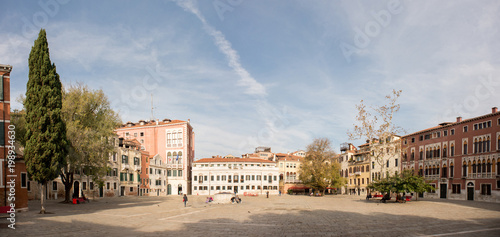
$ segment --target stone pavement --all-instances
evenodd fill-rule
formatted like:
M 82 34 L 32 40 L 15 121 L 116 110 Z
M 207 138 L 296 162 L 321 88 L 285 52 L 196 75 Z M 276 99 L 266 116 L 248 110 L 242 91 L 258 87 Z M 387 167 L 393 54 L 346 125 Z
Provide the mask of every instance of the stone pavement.
M 265 196 L 253 197 L 242 197 L 242 204 L 205 204 L 205 196 L 189 196 L 188 207 L 184 208 L 181 196 L 158 197 L 121 197 L 100 199 L 86 204 L 75 205 L 58 203 L 61 200 L 47 200 L 46 210 L 53 214 L 39 215 L 40 201 L 30 201 L 29 206 L 30 211 L 17 214 L 16 230 L 5 229 L 6 220 L 2 217 L 1 221 L 0 236 L 186 236 L 347 236 L 500 236 L 500 204 L 490 203 L 428 199 L 403 203 L 380 203 L 376 201 L 366 201 L 360 196 L 337 196 L 315 197 L 282 195 L 284 196 L 271 196 L 268 200 Z

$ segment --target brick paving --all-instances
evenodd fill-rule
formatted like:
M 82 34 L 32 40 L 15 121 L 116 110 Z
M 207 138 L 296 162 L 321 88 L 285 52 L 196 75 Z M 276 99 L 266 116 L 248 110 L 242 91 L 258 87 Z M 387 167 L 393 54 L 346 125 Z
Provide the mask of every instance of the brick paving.
M 76 205 L 59 203 L 60 200 L 47 200 L 46 210 L 53 214 L 39 215 L 39 201 L 30 201 L 29 205 L 30 211 L 17 214 L 16 230 L 5 229 L 5 217 L 0 220 L 0 236 L 178 236 L 262 236 L 266 235 L 279 236 L 500 236 L 500 204 L 478 202 L 425 199 L 404 203 L 380 203 L 376 201 L 366 201 L 358 196 L 336 196 L 316 197 L 283 195 L 269 197 L 242 197 L 242 204 L 205 204 L 205 196 L 189 196 L 188 207 L 184 208 L 181 196 L 157 197 L 121 197 L 101 199 L 85 204 Z

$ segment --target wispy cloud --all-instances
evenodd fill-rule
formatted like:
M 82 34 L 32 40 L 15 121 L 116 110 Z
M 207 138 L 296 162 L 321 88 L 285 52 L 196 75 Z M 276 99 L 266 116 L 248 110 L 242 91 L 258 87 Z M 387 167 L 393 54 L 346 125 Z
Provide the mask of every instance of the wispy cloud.
M 198 8 L 196 2 L 192 0 L 185 1 L 179 0 L 175 0 L 176 3 L 186 11 L 190 12 L 196 16 L 201 22 L 206 33 L 213 37 L 214 42 L 217 46 L 220 51 L 225 55 L 228 61 L 228 64 L 240 78 L 238 85 L 248 88 L 245 92 L 247 94 L 260 96 L 264 96 L 267 94 L 266 89 L 263 85 L 253 78 L 251 75 L 241 64 L 239 55 L 237 51 L 233 49 L 231 44 L 220 31 L 216 30 L 213 26 L 209 24 L 205 18 L 201 13 Z

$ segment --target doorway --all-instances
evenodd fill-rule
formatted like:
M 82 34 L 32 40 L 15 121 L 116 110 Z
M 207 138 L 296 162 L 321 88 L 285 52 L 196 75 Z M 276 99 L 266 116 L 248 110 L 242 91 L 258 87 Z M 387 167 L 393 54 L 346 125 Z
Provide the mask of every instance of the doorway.
M 447 197 L 447 184 L 440 184 L 440 198 L 446 199 Z
M 183 190 L 182 186 L 180 183 L 178 186 L 178 194 L 181 195 L 183 194 L 182 190 Z
M 234 192 L 237 193 L 238 193 L 238 186 L 234 186 Z
M 473 201 L 474 199 L 474 183 L 470 182 L 467 185 L 467 200 Z
M 74 182 L 73 193 L 74 191 L 73 196 L 74 198 L 78 198 L 79 196 L 79 182 L 77 181 Z
M 103 187 L 100 187 L 99 190 L 99 197 L 103 197 Z
M 172 184 L 168 184 L 167 187 L 167 195 L 171 195 L 172 190 L 171 185 Z
M 121 188 L 120 192 L 120 196 L 124 196 L 125 194 L 125 187 L 123 186 L 119 187 Z

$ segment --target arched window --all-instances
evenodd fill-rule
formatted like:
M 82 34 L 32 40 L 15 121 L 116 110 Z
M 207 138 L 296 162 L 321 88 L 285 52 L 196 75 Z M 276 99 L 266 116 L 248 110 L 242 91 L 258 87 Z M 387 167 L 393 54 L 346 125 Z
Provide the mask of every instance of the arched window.
M 447 168 L 446 163 L 444 166 L 443 164 L 441 175 L 442 178 L 447 178 Z
M 177 152 L 173 152 L 172 163 L 177 163 Z
M 367 172 L 371 169 L 369 169 L 369 165 L 366 165 L 366 170 Z
M 467 154 L 467 141 L 463 141 L 463 154 Z
M 182 155 L 182 151 L 178 152 L 177 156 L 178 154 L 178 163 L 181 164 L 182 164 L 182 157 L 183 159 Z
M 436 154 L 437 152 L 436 157 L 440 157 L 441 151 L 440 146 L 437 147 L 437 150 Z
M 454 168 L 453 163 L 450 163 L 450 177 L 454 177 Z
M 491 170 L 492 166 L 491 161 L 492 160 L 488 159 L 487 164 L 487 168 L 486 172 L 491 174 L 491 171 L 492 169 Z
M 477 138 L 475 138 L 474 141 L 474 153 L 478 153 L 479 152 L 478 148 L 479 150 L 479 146 Z
M 451 144 L 450 150 L 450 154 L 453 158 L 455 151 L 455 149 L 453 148 L 455 148 L 454 145 L 455 144 Z
M 419 159 L 422 160 L 423 160 L 423 149 L 421 148 L 419 152 Z
M 500 150 L 500 135 L 498 135 L 497 144 L 497 150 Z
M 488 136 L 486 141 L 486 145 L 485 152 L 490 152 L 491 151 L 490 146 L 491 141 L 490 143 L 490 137 Z
M 445 145 L 444 144 L 443 149 L 442 157 L 445 158 L 447 157 L 447 145 Z
M 479 138 L 478 145 L 478 153 L 481 153 L 483 151 L 482 147 L 483 149 L 483 145 L 482 138 Z
M 170 152 L 167 153 L 168 163 L 172 163 L 172 153 Z
M 472 170 L 472 163 L 470 160 L 467 165 L 468 169 L 467 172 L 468 170 L 468 174 L 472 174 L 473 173 Z
M 473 161 L 472 166 L 472 173 L 474 174 L 478 172 L 476 172 L 477 170 L 476 171 L 477 164 L 476 166 L 476 161 Z
M 426 159 L 429 158 L 430 158 L 430 152 L 429 148 L 426 148 Z
M 361 166 L 361 172 L 364 172 L 364 166 Z
M 463 177 L 466 177 L 467 175 L 467 164 L 464 160 L 463 165 L 463 171 L 462 169 L 463 175 L 462 173 Z
M 486 160 L 483 160 L 482 163 L 482 173 L 486 173 Z
M 349 173 L 352 173 L 352 167 L 349 168 Z

